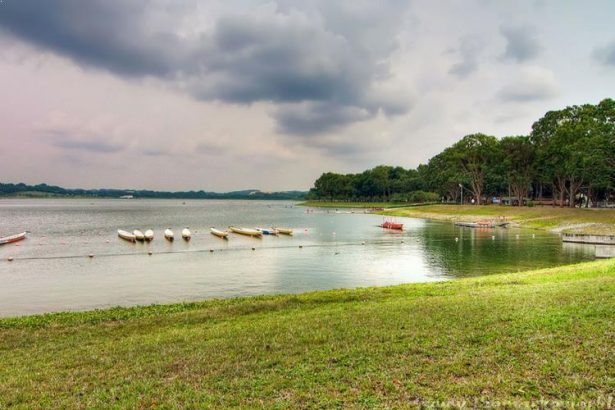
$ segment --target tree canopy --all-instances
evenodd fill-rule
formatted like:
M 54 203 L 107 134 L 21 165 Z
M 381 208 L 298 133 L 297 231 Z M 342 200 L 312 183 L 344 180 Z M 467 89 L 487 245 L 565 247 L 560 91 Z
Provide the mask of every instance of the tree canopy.
M 582 203 L 593 206 L 613 196 L 615 187 L 615 100 L 605 99 L 597 104 L 576 105 L 548 112 L 534 123 L 530 135 L 497 137 L 478 133 L 467 135 L 415 169 L 381 165 L 358 174 L 338 174 L 329 171 L 318 178 L 308 196 L 313 199 L 368 201 L 376 200 L 414 202 L 438 201 L 457 202 L 463 188 L 479 205 L 493 197 L 505 198 L 508 203 L 520 205 L 531 203 L 531 200 L 552 200 L 553 204 L 573 206 Z

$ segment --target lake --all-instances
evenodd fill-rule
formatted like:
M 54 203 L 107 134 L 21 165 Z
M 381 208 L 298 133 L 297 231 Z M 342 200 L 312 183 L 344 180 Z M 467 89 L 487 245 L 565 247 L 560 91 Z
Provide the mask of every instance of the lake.
M 48 312 L 198 300 L 210 298 L 297 292 L 337 288 L 348 288 L 441 280 L 553 266 L 594 259 L 593 246 L 562 245 L 560 236 L 546 232 L 512 228 L 480 230 L 456 227 L 452 224 L 408 218 L 397 218 L 406 225 L 402 233 L 378 228 L 383 216 L 344 211 L 299 208 L 291 202 L 267 201 L 68 199 L 2 199 L 0 203 L 0 237 L 26 230 L 30 231 L 28 238 L 16 244 L 0 246 L 0 317 Z M 231 234 L 227 242 L 209 234 L 210 226 L 226 229 L 230 225 L 253 227 L 288 226 L 294 229 L 294 236 L 265 237 L 258 239 Z M 156 237 L 151 243 L 131 243 L 117 238 L 117 229 L 154 229 Z M 194 235 L 189 243 L 178 237 L 183 227 L 189 227 Z M 177 238 L 172 244 L 162 237 L 166 227 L 173 228 Z

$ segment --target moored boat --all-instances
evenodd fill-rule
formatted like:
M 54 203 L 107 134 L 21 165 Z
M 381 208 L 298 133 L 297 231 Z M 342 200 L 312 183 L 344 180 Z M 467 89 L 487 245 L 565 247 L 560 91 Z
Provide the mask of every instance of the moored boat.
M 24 232 L 4 237 L 0 237 L 0 245 L 16 242 L 25 239 L 26 237 L 27 232 Z
M 145 239 L 145 235 L 141 231 L 136 229 L 136 230 L 133 231 L 133 235 L 135 236 L 136 240 L 140 241 L 144 241 Z
M 144 236 L 145 240 L 149 242 L 150 241 L 154 239 L 154 234 L 153 230 L 149 229 L 145 231 Z
M 130 232 L 119 229 L 118 230 L 118 236 L 123 239 L 131 242 L 135 242 L 136 240 L 136 236 Z
M 187 227 L 183 229 L 181 234 L 183 239 L 187 241 L 189 241 L 191 238 L 191 233 L 190 231 Z
M 236 227 L 230 226 L 229 228 L 232 232 L 243 235 L 247 236 L 256 237 L 262 237 L 262 233 L 255 229 L 246 228 L 240 227 Z
M 485 220 L 482 221 L 472 222 L 465 222 L 461 221 L 459 222 L 455 222 L 456 226 L 464 227 L 477 228 L 481 228 L 485 229 L 486 228 L 507 227 L 511 222 L 496 222 Z
M 278 235 L 279 232 L 274 228 L 254 228 L 258 231 L 265 235 Z
M 388 229 L 399 230 L 403 230 L 403 223 L 397 223 L 390 221 L 384 221 L 380 226 L 381 228 Z
M 166 240 L 173 241 L 174 239 L 174 234 L 172 230 L 168 228 L 164 231 L 164 236 Z
M 276 227 L 271 229 L 275 229 L 279 234 L 292 235 L 293 233 L 293 229 L 289 228 Z
M 223 239 L 227 239 L 228 237 L 228 232 L 216 229 L 217 228 L 211 227 L 210 230 L 212 234 L 218 237 Z

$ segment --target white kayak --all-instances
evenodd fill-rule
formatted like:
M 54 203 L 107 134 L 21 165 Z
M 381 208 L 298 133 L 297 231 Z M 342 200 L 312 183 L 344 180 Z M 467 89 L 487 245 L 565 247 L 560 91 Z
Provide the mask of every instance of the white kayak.
M 136 239 L 135 235 L 129 232 L 120 229 L 116 232 L 118 232 L 118 236 L 123 239 L 131 242 L 135 242 L 136 240 Z
M 22 232 L 22 233 L 17 234 L 4 237 L 0 237 L 0 245 L 16 242 L 25 239 L 27 233 L 26 232 Z
M 288 235 L 292 235 L 293 233 L 293 229 L 289 228 L 283 228 L 277 227 L 275 228 L 274 228 L 278 233 Z
M 191 238 L 191 233 L 189 229 L 188 228 L 184 228 L 182 231 L 181 235 L 184 240 L 189 241 Z
M 227 239 L 228 237 L 228 232 L 216 229 L 217 228 L 211 227 L 210 230 L 212 234 L 220 238 Z
M 136 240 L 140 241 L 144 241 L 145 239 L 145 235 L 139 230 L 134 230 L 133 233 L 134 237 L 135 235 Z
M 150 241 L 154 239 L 154 234 L 153 230 L 150 229 L 145 231 L 144 236 L 146 241 Z
M 167 228 L 164 232 L 164 235 L 165 239 L 170 240 L 168 241 L 173 241 L 174 237 L 174 234 L 172 230 Z
M 254 237 L 262 237 L 262 233 L 255 229 L 246 228 L 240 227 L 236 227 L 230 226 L 229 228 L 232 232 L 243 235 Z
M 265 235 L 278 235 L 278 231 L 276 229 L 272 228 L 254 228 L 258 231 Z

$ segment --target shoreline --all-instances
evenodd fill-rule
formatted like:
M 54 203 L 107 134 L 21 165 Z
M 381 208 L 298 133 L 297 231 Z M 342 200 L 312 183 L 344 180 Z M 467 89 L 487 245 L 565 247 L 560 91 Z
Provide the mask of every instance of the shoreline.
M 504 217 L 515 226 L 526 228 L 550 231 L 554 233 L 603 235 L 607 236 L 615 235 L 615 209 L 540 207 L 515 207 L 496 205 L 456 205 L 436 204 L 393 206 L 386 206 L 386 203 L 380 203 L 384 209 L 376 213 L 387 216 L 411 217 L 432 220 L 457 222 L 462 221 L 475 222 L 482 219 L 486 219 Z M 320 207 L 335 207 L 344 208 L 343 203 L 329 202 L 323 203 Z M 319 207 L 318 202 L 306 202 L 298 205 L 305 206 Z M 358 207 L 356 202 L 351 207 Z
M 597 400 L 612 393 L 613 379 L 612 329 L 615 309 L 615 262 L 597 261 L 546 269 L 437 282 L 283 295 L 238 298 L 200 302 L 42 315 L 0 320 L 0 348 L 4 353 L 0 361 L 0 407 L 96 407 L 114 403 L 121 407 L 146 407 L 176 403 L 222 407 L 363 407 L 395 407 L 432 400 L 523 400 L 554 399 Z M 37 383 L 31 383 L 31 374 L 37 374 Z

